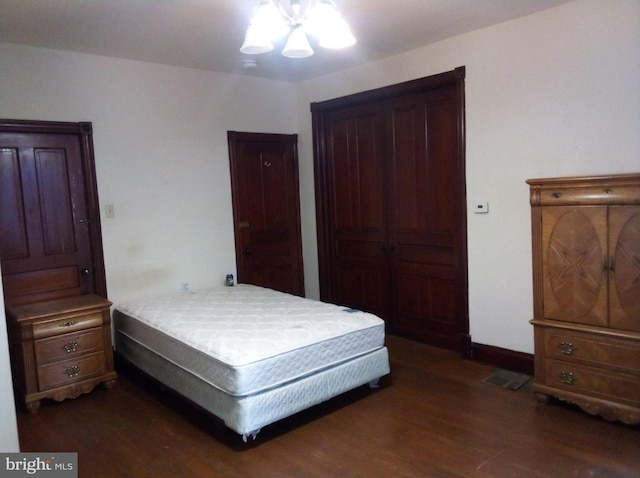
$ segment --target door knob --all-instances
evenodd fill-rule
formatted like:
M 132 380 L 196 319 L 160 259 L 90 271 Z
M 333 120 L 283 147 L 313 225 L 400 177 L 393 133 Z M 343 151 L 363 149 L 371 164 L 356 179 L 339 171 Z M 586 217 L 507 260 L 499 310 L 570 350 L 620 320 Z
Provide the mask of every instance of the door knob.
M 244 252 L 245 254 L 249 255 L 253 252 L 252 251 L 250 247 L 246 247 L 244 250 Z
M 91 272 L 88 268 L 84 268 L 80 270 L 82 276 L 88 276 L 92 273 Z

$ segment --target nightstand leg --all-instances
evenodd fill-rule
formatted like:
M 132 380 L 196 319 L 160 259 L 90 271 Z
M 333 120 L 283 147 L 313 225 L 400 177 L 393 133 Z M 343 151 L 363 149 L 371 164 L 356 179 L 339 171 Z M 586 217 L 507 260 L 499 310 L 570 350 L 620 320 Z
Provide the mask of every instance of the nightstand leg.
M 537 401 L 542 404 L 548 404 L 551 398 L 549 395 L 537 392 L 534 395 Z
M 30 413 L 37 413 L 40 407 L 41 403 L 40 399 L 35 401 L 26 403 L 25 406 L 26 410 Z

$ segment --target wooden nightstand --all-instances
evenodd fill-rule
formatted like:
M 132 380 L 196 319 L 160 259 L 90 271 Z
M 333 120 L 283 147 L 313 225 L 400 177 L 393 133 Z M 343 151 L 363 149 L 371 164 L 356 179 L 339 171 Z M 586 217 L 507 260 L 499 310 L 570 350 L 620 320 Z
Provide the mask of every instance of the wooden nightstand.
M 61 299 L 18 306 L 6 307 L 12 369 L 15 390 L 29 412 L 36 412 L 39 408 L 41 399 L 48 398 L 58 401 L 68 398 L 74 398 L 91 391 L 100 383 L 107 389 L 114 385 L 117 377 L 113 364 L 110 323 L 110 301 L 96 295 L 83 295 Z

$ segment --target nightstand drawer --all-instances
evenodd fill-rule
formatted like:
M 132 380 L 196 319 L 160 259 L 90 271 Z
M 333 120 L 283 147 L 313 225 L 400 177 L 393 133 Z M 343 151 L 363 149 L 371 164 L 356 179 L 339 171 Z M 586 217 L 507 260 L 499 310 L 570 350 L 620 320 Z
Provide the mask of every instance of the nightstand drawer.
M 50 338 L 37 340 L 34 345 L 36 361 L 36 365 L 44 365 L 61 360 L 74 358 L 78 356 L 90 353 L 103 351 L 104 343 L 102 328 L 93 328 Z
M 33 335 L 35 339 L 64 334 L 88 328 L 96 327 L 100 327 L 103 322 L 102 314 L 99 310 L 91 313 L 83 315 L 74 315 L 53 320 L 38 322 L 33 324 Z
M 545 334 L 545 354 L 549 358 L 579 363 L 586 365 L 611 368 L 622 372 L 640 375 L 640 342 L 608 337 L 595 334 L 546 329 Z
M 582 393 L 606 400 L 612 400 L 632 406 L 640 406 L 640 377 L 622 373 L 615 373 L 607 370 L 556 360 L 545 360 L 545 385 L 578 393 Z
M 101 352 L 73 359 L 67 360 L 37 367 L 37 373 L 39 388 L 42 391 L 81 381 L 82 380 L 103 374 L 106 372 L 105 354 Z

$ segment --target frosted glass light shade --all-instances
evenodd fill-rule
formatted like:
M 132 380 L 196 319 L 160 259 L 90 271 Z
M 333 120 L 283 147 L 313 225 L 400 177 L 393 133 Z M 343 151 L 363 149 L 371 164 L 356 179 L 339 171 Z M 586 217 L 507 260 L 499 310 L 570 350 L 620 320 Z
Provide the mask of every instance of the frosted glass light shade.
M 250 25 L 247 30 L 243 44 L 240 49 L 240 52 L 246 54 L 260 54 L 269 52 L 273 50 L 274 46 L 267 34 L 263 31 L 253 25 Z
M 334 19 L 333 23 L 323 35 L 319 37 L 319 44 L 323 47 L 333 49 L 342 49 L 354 45 L 356 41 L 346 21 L 342 17 L 338 15 L 338 17 Z
M 287 22 L 283 17 L 277 6 L 274 4 L 273 0 L 262 0 L 254 12 L 250 25 L 260 31 L 260 34 L 266 36 L 272 41 L 276 40 L 286 35 L 289 31 L 289 26 Z
M 291 58 L 303 58 L 311 56 L 315 53 L 314 52 L 310 45 L 307 37 L 303 29 L 299 25 L 291 31 L 286 44 L 282 52 L 283 56 Z
M 318 38 L 321 47 L 336 49 L 345 48 L 353 45 L 356 41 L 347 23 L 336 9 L 335 4 L 332 0 L 321 0 L 310 13 L 307 28 L 309 33 Z

